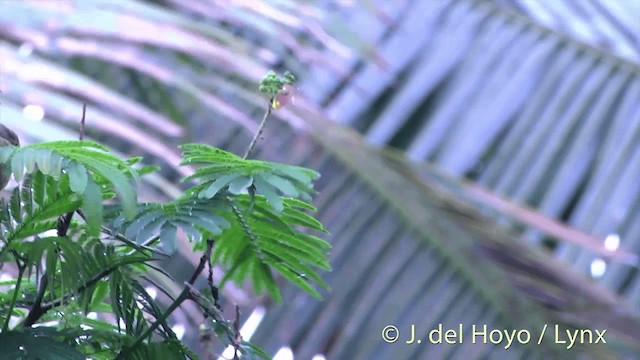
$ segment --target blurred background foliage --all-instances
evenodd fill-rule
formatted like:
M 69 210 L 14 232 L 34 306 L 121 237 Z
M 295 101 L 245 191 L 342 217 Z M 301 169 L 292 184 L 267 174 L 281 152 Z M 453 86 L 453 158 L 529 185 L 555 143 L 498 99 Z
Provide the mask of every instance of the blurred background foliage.
M 141 200 L 167 200 L 180 193 L 179 176 L 191 170 L 178 167 L 178 144 L 195 140 L 241 154 L 255 129 L 268 100 L 257 92 L 257 84 L 267 70 L 290 70 L 301 80 L 294 102 L 275 112 L 254 157 L 308 166 L 321 172 L 316 201 L 321 221 L 331 232 L 333 271 L 325 277 L 331 288 L 320 302 L 286 285 L 282 305 L 252 295 L 243 284 L 225 285 L 222 297 L 228 315 L 235 303 L 241 305 L 243 318 L 262 319 L 251 340 L 279 357 L 293 352 L 296 359 L 325 358 L 329 359 L 546 358 L 634 358 L 638 356 L 640 293 L 637 252 L 640 248 L 640 141 L 640 88 L 638 26 L 626 18 L 638 10 L 624 1 L 410 0 L 397 1 L 189 0 L 0 0 L 0 121 L 17 131 L 24 143 L 76 138 L 83 101 L 88 104 L 87 135 L 126 156 L 144 155 L 145 163 L 160 165 L 162 170 L 140 185 Z M 530 329 L 533 339 L 546 324 L 572 328 L 607 329 L 607 344 L 581 345 L 569 350 L 553 342 L 552 335 L 539 346 L 476 344 L 421 346 L 384 343 L 379 335 L 386 324 L 423 332 L 436 327 L 455 328 L 461 323 L 468 334 L 473 324 L 509 329 Z M 172 320 L 187 343 L 208 359 L 223 350 L 211 335 L 198 333 L 202 315 L 187 304 Z M 174 294 L 198 261 L 184 238 L 177 254 L 165 263 L 177 282 L 157 277 Z

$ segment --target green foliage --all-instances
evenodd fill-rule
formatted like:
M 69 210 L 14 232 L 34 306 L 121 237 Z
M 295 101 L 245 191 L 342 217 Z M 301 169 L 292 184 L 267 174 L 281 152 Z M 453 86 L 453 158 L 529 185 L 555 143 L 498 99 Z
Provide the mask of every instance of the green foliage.
M 67 212 L 77 210 L 77 207 L 61 212 L 54 212 L 65 207 L 75 207 L 67 201 L 58 203 L 62 200 L 80 199 L 91 234 L 97 235 L 102 221 L 102 207 L 103 199 L 111 196 L 113 189 L 119 194 L 125 215 L 131 217 L 135 214 L 136 204 L 136 191 L 131 181 L 138 178 L 138 174 L 131 166 L 135 160 L 128 163 L 110 154 L 107 148 L 94 142 L 86 141 L 60 141 L 32 145 L 20 148 L 0 147 L 0 162 L 9 164 L 16 181 L 21 181 L 29 174 L 40 174 L 39 181 L 32 186 L 22 187 L 36 192 L 35 194 L 22 194 L 32 199 L 35 203 L 42 206 L 43 202 L 48 201 L 48 205 L 54 207 L 47 213 L 51 217 L 59 216 Z M 47 179 L 46 183 L 42 183 L 43 175 Z
M 218 238 L 213 256 L 214 261 L 219 261 L 229 269 L 221 283 L 229 279 L 239 282 L 249 278 L 257 292 L 267 291 L 279 302 L 280 294 L 270 270 L 274 270 L 315 297 L 320 298 L 320 295 L 311 284 L 315 283 L 327 288 L 326 284 L 317 273 L 316 269 L 331 270 L 326 254 L 330 245 L 320 238 L 301 230 L 302 229 L 326 232 L 320 223 L 302 210 L 316 210 L 311 205 L 299 200 L 288 198 L 282 199 L 284 209 L 279 213 L 275 213 L 267 203 L 265 197 L 257 196 L 254 201 L 248 195 L 237 195 L 236 208 L 242 215 L 240 219 L 236 214 L 227 214 L 232 227 Z
M 145 265 L 153 260 L 152 252 L 141 247 L 136 247 L 124 237 L 99 236 L 103 225 L 103 202 L 118 193 L 120 216 L 130 218 L 137 209 L 136 191 L 132 183 L 139 175 L 132 167 L 140 159 L 135 159 L 125 162 L 110 154 L 107 149 L 93 142 L 70 141 L 45 143 L 20 148 L 0 147 L 0 160 L 8 165 L 19 184 L 11 193 L 10 198 L 0 200 L 0 262 L 4 266 L 13 263 L 18 269 L 18 277 L 8 283 L 14 287 L 0 294 L 0 319 L 4 319 L 0 344 L 18 344 L 18 348 L 1 346 L 9 358 L 62 358 L 67 359 L 91 357 L 110 359 L 124 346 L 148 327 L 145 316 L 158 317 L 161 310 L 145 292 L 138 280 Z M 86 316 L 89 312 L 110 313 L 125 324 L 124 329 L 113 328 L 109 323 L 91 319 Z M 58 322 L 58 326 L 45 333 L 39 327 L 37 333 L 30 331 L 30 325 L 51 321 Z M 74 213 L 82 215 L 72 221 Z M 166 336 L 170 338 L 170 332 L 163 329 Z M 91 326 L 90 332 L 81 328 Z
M 321 224 L 302 210 L 315 211 L 314 207 L 304 201 L 309 201 L 313 192 L 312 181 L 320 175 L 316 171 L 301 167 L 256 160 L 247 160 L 223 150 L 200 144 L 186 144 L 181 147 L 183 151 L 183 165 L 197 166 L 193 175 L 189 176 L 184 180 L 197 180 L 197 184 L 185 191 L 185 199 L 212 200 L 211 205 L 227 202 L 233 211 L 220 212 L 231 226 L 217 238 L 213 258 L 214 262 L 220 261 L 228 270 L 221 284 L 230 279 L 240 283 L 250 278 L 256 292 L 268 291 L 277 301 L 281 298 L 272 273 L 273 269 L 315 297 L 321 297 L 311 283 L 327 287 L 315 269 L 330 270 L 327 255 L 329 244 L 319 238 L 299 230 L 304 229 L 325 232 Z
M 268 292 L 276 301 L 280 301 L 280 295 L 273 273 L 275 271 L 314 296 L 321 297 L 312 284 L 317 284 L 326 288 L 326 284 L 318 274 L 317 269 L 330 270 L 327 254 L 330 244 L 307 231 L 326 232 L 322 225 L 304 211 L 316 211 L 307 201 L 313 192 L 312 181 L 319 176 L 317 172 L 301 167 L 256 160 L 245 160 L 234 154 L 210 146 L 198 144 L 183 144 L 183 165 L 198 166 L 193 175 L 186 177 L 184 181 L 197 180 L 196 184 L 186 190 L 183 196 L 166 204 L 148 203 L 139 205 L 136 218 L 128 221 L 121 216 L 113 220 L 114 228 L 139 244 L 145 244 L 156 239 L 160 241 L 163 250 L 170 253 L 175 250 L 177 229 L 181 229 L 195 244 L 195 249 L 204 250 L 204 239 L 216 239 L 212 261 L 224 265 L 228 270 L 220 285 L 231 279 L 240 283 L 250 279 L 256 293 Z
M 125 216 L 132 217 L 135 212 L 137 202 L 135 189 L 132 185 L 131 180 L 138 180 L 138 174 L 132 166 L 139 158 L 126 162 L 109 153 L 107 148 L 94 142 L 86 141 L 60 141 L 33 145 L 21 149 L 16 152 L 20 153 L 31 148 L 48 150 L 60 154 L 63 158 L 68 160 L 62 168 L 68 171 L 72 179 L 72 187 L 77 193 L 84 190 L 91 185 L 88 174 L 90 171 L 96 183 L 103 185 L 110 184 L 120 196 Z
M 168 317 L 184 300 L 193 299 L 208 317 L 211 331 L 248 358 L 269 358 L 268 354 L 240 339 L 236 328 L 229 325 L 218 309 L 217 288 L 210 282 L 208 295 L 202 295 L 191 286 L 205 268 L 218 264 L 227 270 L 218 287 L 230 280 L 242 283 L 249 280 L 257 294 L 268 292 L 277 302 L 282 299 L 275 279 L 278 274 L 318 298 L 322 297 L 316 287 L 328 288 L 317 271 L 331 269 L 327 255 L 330 245 L 318 236 L 327 231 L 310 213 L 316 210 L 310 203 L 317 172 L 297 166 L 246 159 L 258 136 L 259 130 L 243 158 L 220 149 L 200 144 L 184 144 L 181 164 L 195 167 L 195 172 L 183 180 L 191 184 L 180 197 L 166 203 L 138 202 L 135 185 L 141 176 L 155 170 L 151 167 L 132 168 L 141 158 L 121 160 L 100 144 L 89 141 L 56 141 L 21 147 L 0 147 L 0 160 L 19 182 L 7 199 L 0 200 L 0 265 L 11 264 L 17 271 L 16 279 L 4 282 L 11 287 L 0 294 L 0 319 L 4 319 L 0 336 L 0 346 L 10 358 L 174 359 L 198 357 L 177 339 L 167 322 Z M 150 282 L 165 293 L 169 292 L 144 275 L 150 270 L 164 272 L 153 264 L 159 253 L 170 254 L 177 248 L 179 230 L 192 242 L 195 250 L 203 252 L 199 267 L 181 292 L 165 310 L 145 291 L 145 284 Z M 296 80 L 288 72 L 282 78 L 270 72 L 261 84 L 261 90 L 277 95 L 285 85 Z M 269 104 L 262 126 L 271 111 Z M 90 317 L 90 313 L 100 314 L 98 319 Z
M 164 204 L 154 203 L 144 203 L 139 205 L 136 217 L 128 222 L 124 216 L 119 216 L 113 220 L 113 227 L 124 234 L 124 236 L 141 244 L 146 243 L 159 237 L 163 250 L 169 254 L 176 250 L 177 229 L 183 230 L 190 240 L 199 243 L 205 238 L 220 235 L 224 229 L 229 228 L 229 223 L 222 214 L 231 210 L 227 203 L 218 199 L 202 199 L 190 197 L 182 197 Z
M 280 76 L 273 71 L 269 71 L 262 79 L 259 85 L 259 91 L 268 95 L 269 97 L 274 98 L 281 92 L 285 85 L 292 84 L 296 81 L 296 77 L 287 70 L 283 75 L 284 76 Z
M 265 196 L 272 207 L 279 212 L 283 210 L 281 195 L 310 201 L 313 193 L 312 181 L 318 178 L 319 174 L 313 170 L 291 165 L 273 163 L 257 160 L 247 160 L 228 152 L 205 145 L 197 144 L 186 144 L 181 147 L 183 151 L 183 165 L 193 165 L 198 167 L 193 175 L 189 176 L 185 180 L 198 180 L 199 184 L 189 189 L 187 194 L 195 194 L 201 199 L 212 199 L 222 188 L 234 195 L 247 191 Z
M 27 329 L 19 331 L 6 332 L 0 333 L 0 348 L 2 352 L 0 355 L 0 359 L 13 359 L 35 360 L 40 359 L 63 360 L 82 360 L 86 357 L 73 346 L 56 341 L 57 335 L 54 329 L 39 328 L 37 329 Z

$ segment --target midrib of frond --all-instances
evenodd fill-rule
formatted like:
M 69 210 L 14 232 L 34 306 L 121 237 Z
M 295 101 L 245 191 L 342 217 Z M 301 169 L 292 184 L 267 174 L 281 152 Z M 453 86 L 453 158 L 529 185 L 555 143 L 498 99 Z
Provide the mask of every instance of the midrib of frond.
M 317 139 L 338 159 L 349 169 L 355 172 L 383 201 L 392 207 L 394 211 L 404 219 L 408 225 L 435 249 L 446 263 L 465 279 L 499 313 L 499 317 L 511 321 L 516 318 L 524 316 L 526 325 L 542 327 L 548 317 L 535 308 L 528 300 L 514 293 L 506 277 L 489 264 L 477 254 L 468 252 L 472 245 L 469 240 L 470 235 L 460 228 L 459 224 L 446 219 L 434 205 L 415 199 L 421 190 L 417 189 L 404 178 L 393 172 L 378 158 L 370 153 L 360 140 L 348 130 L 339 130 L 334 126 L 325 124 L 314 128 L 313 132 Z M 326 131 L 329 127 L 334 131 Z M 510 324 L 516 326 L 523 324 Z

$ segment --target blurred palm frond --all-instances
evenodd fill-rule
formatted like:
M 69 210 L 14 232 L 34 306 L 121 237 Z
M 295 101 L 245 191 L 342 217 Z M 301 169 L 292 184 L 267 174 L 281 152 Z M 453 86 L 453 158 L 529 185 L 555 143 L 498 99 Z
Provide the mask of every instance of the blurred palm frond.
M 146 180 L 141 193 L 146 198 L 167 199 L 180 191 L 175 181 L 190 170 L 178 167 L 177 144 L 188 138 L 240 153 L 244 148 L 267 100 L 257 95 L 256 85 L 267 69 L 292 70 L 302 81 L 303 98 L 297 112 L 284 109 L 274 115 L 282 121 L 270 123 L 257 156 L 311 166 L 322 173 L 317 201 L 322 221 L 332 233 L 334 271 L 326 277 L 332 289 L 325 302 L 313 302 L 293 288 L 285 287 L 285 304 L 271 307 L 253 340 L 272 352 L 289 345 L 303 360 L 321 352 L 331 359 L 370 358 L 455 358 L 463 354 L 476 358 L 575 356 L 610 357 L 637 354 L 639 287 L 636 252 L 640 247 L 640 226 L 635 220 L 640 204 L 638 155 L 640 82 L 637 65 L 544 27 L 488 1 L 369 1 L 357 7 L 327 2 L 263 1 L 170 1 L 163 5 L 142 1 L 4 1 L 0 3 L 0 120 L 31 141 L 75 138 L 82 102 L 88 102 L 88 136 L 102 140 L 125 155 L 144 155 L 147 162 L 163 165 L 162 171 Z M 558 346 L 515 346 L 506 352 L 502 345 L 466 343 L 449 347 L 412 347 L 385 344 L 379 337 L 383 326 L 393 324 L 404 330 L 412 323 L 426 330 L 440 324 L 452 328 L 462 323 L 467 333 L 475 323 L 495 328 L 528 329 L 536 335 L 544 324 L 609 329 L 609 346 L 581 346 L 568 353 Z M 240 285 L 225 288 L 224 299 L 242 304 L 247 315 L 258 302 Z M 198 315 L 189 307 L 175 319 L 189 325 L 185 340 L 196 347 Z M 326 122 L 325 115 L 360 131 L 369 145 L 398 147 L 403 153 L 372 150 L 355 134 Z M 166 266 L 180 280 L 189 262 L 188 244 L 182 243 L 182 254 Z M 599 284 L 586 276 L 594 259 L 607 259 L 607 269 Z M 604 236 L 617 233 L 622 241 L 616 250 L 604 246 Z M 176 284 L 157 278 L 171 292 Z

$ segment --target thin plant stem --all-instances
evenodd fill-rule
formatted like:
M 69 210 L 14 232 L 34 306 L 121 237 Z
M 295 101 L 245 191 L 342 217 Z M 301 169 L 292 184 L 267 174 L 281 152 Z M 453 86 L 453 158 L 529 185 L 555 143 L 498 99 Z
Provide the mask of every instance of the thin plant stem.
M 24 265 L 18 264 L 18 275 L 13 293 L 6 318 L 3 327 L 3 333 L 7 332 L 9 328 L 10 319 L 17 300 L 18 292 L 19 294 L 23 275 L 25 271 L 26 267 Z M 16 261 L 19 262 L 19 260 Z
M 253 150 L 259 137 L 260 137 L 264 129 L 266 122 L 270 115 L 273 109 L 272 104 L 273 99 L 270 99 L 268 107 L 264 115 L 257 131 L 247 149 L 243 157 L 243 159 L 247 159 Z
M 87 105 L 85 101 L 83 104 L 82 110 L 82 114 L 80 126 L 79 136 L 79 140 L 82 141 L 84 140 L 85 133 L 85 129 L 86 111 Z

